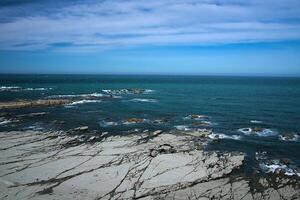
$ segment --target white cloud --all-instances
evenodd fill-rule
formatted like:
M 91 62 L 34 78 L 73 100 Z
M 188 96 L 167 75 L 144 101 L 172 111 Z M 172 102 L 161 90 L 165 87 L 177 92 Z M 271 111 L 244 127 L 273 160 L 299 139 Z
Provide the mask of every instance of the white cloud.
M 146 45 L 206 45 L 222 43 L 229 43 L 273 41 L 296 40 L 300 39 L 300 2 L 295 0 L 267 0 L 263 1 L 257 0 L 248 1 L 236 0 L 163 0 L 159 1 L 133 0 L 125 1 L 112 0 L 108 1 L 88 1 L 84 4 L 75 2 L 62 4 L 58 7 L 54 5 L 44 5 L 39 11 L 34 4 L 13 6 L 4 6 L 0 7 L 1 18 L 5 18 L 0 25 L 0 50 L 16 50 L 57 49 L 57 45 L 51 48 L 55 43 L 68 43 L 74 45 L 67 47 L 75 50 L 82 49 L 86 51 L 90 50 L 94 51 L 106 48 L 117 48 L 121 46 Z

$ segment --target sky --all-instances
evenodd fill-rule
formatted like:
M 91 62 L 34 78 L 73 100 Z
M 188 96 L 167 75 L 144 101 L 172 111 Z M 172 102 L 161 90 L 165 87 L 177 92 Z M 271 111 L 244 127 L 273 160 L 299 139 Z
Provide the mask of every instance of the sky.
M 294 0 L 150 0 L 87 0 L 83 1 L 75 0 L 0 0 L 0 73 L 87 74 L 175 74 L 198 75 L 251 75 L 284 76 L 300 76 L 300 0 Z

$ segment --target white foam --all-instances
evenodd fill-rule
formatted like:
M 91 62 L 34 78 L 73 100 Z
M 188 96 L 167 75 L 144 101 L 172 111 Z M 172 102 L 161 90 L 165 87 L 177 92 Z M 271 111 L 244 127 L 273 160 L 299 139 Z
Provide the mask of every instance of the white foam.
M 0 89 L 3 90 L 17 89 L 21 89 L 20 88 L 19 86 L 1 86 Z
M 250 128 L 240 128 L 242 129 L 238 129 L 238 131 L 243 133 L 247 135 L 250 135 L 252 133 L 252 129 Z
M 0 124 L 0 125 L 4 125 L 12 122 L 11 120 L 3 120 L 5 121 L 1 121 Z
M 238 129 L 238 131 L 244 133 L 246 135 L 253 135 L 265 137 L 272 136 L 276 135 L 277 133 L 276 131 L 269 129 L 264 129 L 261 131 L 256 131 L 251 128 L 240 128 L 242 129 Z
M 135 98 L 128 101 L 137 102 L 144 102 L 155 103 L 158 101 L 154 99 L 147 99 Z
M 108 121 L 103 121 L 101 123 L 100 121 L 100 125 L 103 127 L 114 126 L 116 126 L 120 124 L 118 122 Z
M 17 86 L 1 86 L 0 89 L 0 91 L 14 91 L 22 89 L 21 88 Z
M 69 106 L 72 105 L 70 106 L 75 105 L 89 103 L 98 103 L 103 101 L 99 100 L 79 100 L 81 101 L 76 101 L 69 104 L 66 106 Z
M 145 93 L 152 93 L 156 90 L 147 89 L 146 88 Z
M 174 127 L 178 130 L 185 131 L 191 130 L 191 129 L 187 127 L 189 126 L 182 125 L 178 125 Z
M 32 91 L 39 91 L 52 90 L 52 88 L 26 88 L 23 90 Z
M 100 93 L 92 93 L 90 94 L 84 94 L 68 95 L 57 95 L 49 96 L 49 98 L 68 98 L 83 97 L 103 97 L 108 96 Z
M 137 124 L 146 122 L 146 119 L 142 119 L 144 120 L 140 122 L 138 121 L 139 122 L 135 121 L 124 121 L 123 124 L 126 125 Z
M 283 164 L 265 164 L 261 163 L 260 166 L 266 173 L 274 173 L 278 170 L 283 171 L 286 176 L 293 176 L 295 175 L 300 177 L 300 173 L 295 170 L 288 167 L 287 165 Z
M 134 89 L 116 89 L 112 90 L 108 89 L 104 89 L 101 91 L 107 94 L 135 94 L 134 91 Z M 144 89 L 138 89 L 136 90 L 141 90 L 140 94 L 141 93 L 146 94 L 154 92 L 154 90 L 148 89 L 142 90 Z
M 209 117 L 205 115 L 189 115 L 185 117 L 182 119 L 187 120 L 201 120 L 206 119 Z
M 264 130 L 259 132 L 255 132 L 256 135 L 265 137 L 269 136 L 273 136 L 276 135 L 276 132 L 270 129 L 264 129 Z
M 264 122 L 257 120 L 256 120 L 252 120 L 249 122 L 256 124 L 260 124 Z
M 279 139 L 285 141 L 298 141 L 299 139 L 299 135 L 295 134 L 294 133 L 293 138 L 290 138 L 283 135 L 279 135 Z
M 233 135 L 229 136 L 231 135 L 221 134 L 217 134 L 213 133 L 207 136 L 212 139 L 225 139 L 240 140 L 241 138 L 241 136 L 237 135 Z
M 17 86 L 1 86 L 0 89 L 0 91 L 17 91 L 15 90 L 20 91 L 39 91 L 52 90 L 52 88 L 24 88 Z

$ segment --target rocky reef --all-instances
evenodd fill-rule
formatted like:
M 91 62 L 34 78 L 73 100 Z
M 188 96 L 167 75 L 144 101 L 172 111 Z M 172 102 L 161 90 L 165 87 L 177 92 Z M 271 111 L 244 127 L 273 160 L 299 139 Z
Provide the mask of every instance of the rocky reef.
M 71 100 L 67 99 L 47 99 L 43 100 L 24 100 L 9 102 L 1 102 L 0 105 L 0 110 L 3 109 L 14 109 L 22 108 L 41 107 L 45 107 L 62 105 L 67 104 L 72 102 Z
M 286 199 L 295 199 L 300 198 L 299 189 L 299 182 L 295 179 L 288 179 L 283 176 L 277 176 L 271 180 L 261 177 L 257 177 L 254 182 L 235 172 L 243 165 L 245 154 L 237 152 L 228 152 L 206 151 L 202 149 L 212 132 L 205 130 L 198 132 L 170 134 L 159 131 L 123 136 L 109 136 L 102 134 L 97 137 L 91 136 L 87 142 L 61 132 L 44 132 L 26 131 L 0 132 L 0 199 Z

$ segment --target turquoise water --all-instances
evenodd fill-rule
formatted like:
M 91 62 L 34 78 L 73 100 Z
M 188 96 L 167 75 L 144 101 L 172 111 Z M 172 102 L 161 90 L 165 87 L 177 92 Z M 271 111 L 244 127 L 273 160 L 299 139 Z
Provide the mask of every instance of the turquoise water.
M 211 128 L 217 133 L 225 134 L 226 138 L 206 148 L 210 149 L 233 150 L 246 152 L 249 160 L 254 159 L 255 153 L 265 151 L 273 158 L 290 158 L 296 165 L 300 166 L 300 141 L 297 137 L 300 132 L 300 78 L 234 77 L 190 76 L 125 76 L 59 75 L 0 75 L 0 102 L 23 99 L 72 98 L 78 102 L 72 105 L 47 108 L 21 109 L 5 112 L 5 120 L 13 120 L 15 115 L 37 112 L 49 112 L 44 116 L 23 118 L 13 122 L 0 124 L 0 130 L 33 129 L 69 130 L 79 126 L 89 126 L 91 133 L 98 135 L 105 131 L 111 134 L 127 134 L 135 129 L 144 130 L 156 130 L 161 129 L 165 130 Z M 203 121 L 208 125 L 200 126 L 198 120 L 188 119 L 190 114 L 207 115 Z M 257 134 L 248 134 L 238 130 L 244 128 L 254 128 L 257 127 L 266 130 Z M 132 94 L 119 89 L 141 88 L 146 90 L 138 94 Z M 130 124 L 126 123 L 127 118 L 139 118 L 144 119 L 144 123 Z M 292 141 L 282 140 L 280 136 L 287 133 L 296 137 Z M 72 96 L 57 96 L 59 95 L 74 95 Z M 110 94 L 107 90 L 112 90 Z

